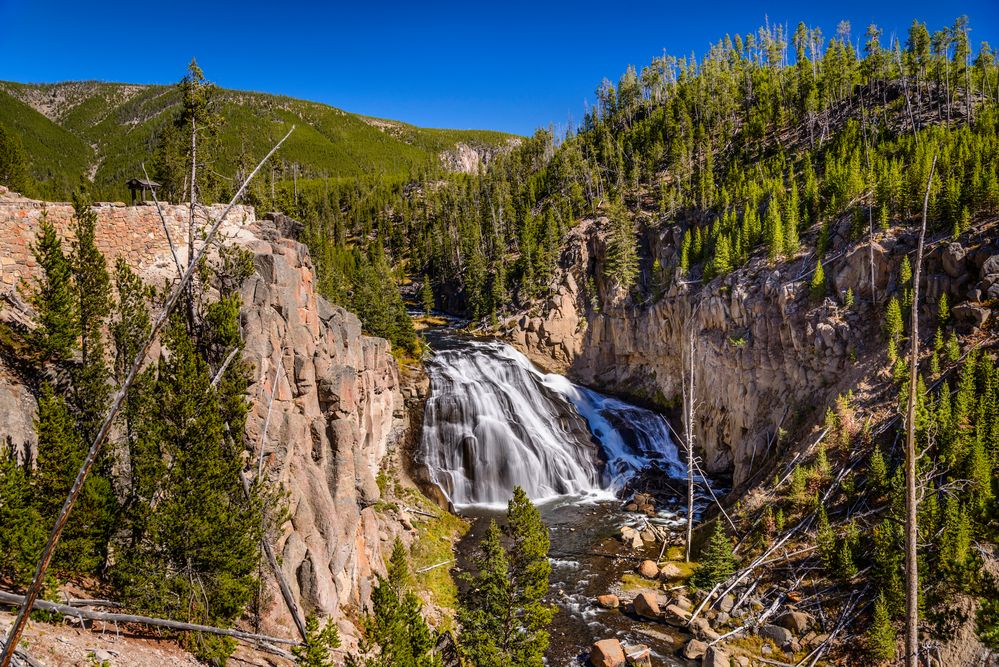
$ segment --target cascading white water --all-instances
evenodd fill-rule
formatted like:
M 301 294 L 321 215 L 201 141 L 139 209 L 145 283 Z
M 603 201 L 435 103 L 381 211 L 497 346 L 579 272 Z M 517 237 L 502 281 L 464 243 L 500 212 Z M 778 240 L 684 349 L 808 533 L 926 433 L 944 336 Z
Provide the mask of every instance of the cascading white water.
M 444 339 L 427 365 L 432 389 L 425 409 L 421 456 L 434 480 L 456 505 L 505 505 L 515 485 L 522 486 L 533 500 L 569 495 L 607 495 L 620 487 L 633 475 L 654 459 L 678 477 L 685 472 L 664 419 L 655 413 L 577 385 L 560 375 L 542 373 L 523 355 L 505 343 Z

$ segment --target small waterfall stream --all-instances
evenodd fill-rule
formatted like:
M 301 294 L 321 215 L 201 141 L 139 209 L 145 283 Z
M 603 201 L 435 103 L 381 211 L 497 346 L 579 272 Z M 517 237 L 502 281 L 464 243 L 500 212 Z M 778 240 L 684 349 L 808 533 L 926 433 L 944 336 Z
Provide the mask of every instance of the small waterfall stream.
M 435 482 L 456 506 L 478 505 L 505 506 L 515 485 L 521 485 L 533 500 L 542 501 L 561 496 L 611 497 L 631 476 L 653 461 L 679 477 L 685 469 L 661 415 L 574 384 L 562 375 L 542 373 L 524 355 L 505 343 L 442 336 L 434 341 L 435 353 L 427 364 L 432 390 L 425 410 L 421 457 Z

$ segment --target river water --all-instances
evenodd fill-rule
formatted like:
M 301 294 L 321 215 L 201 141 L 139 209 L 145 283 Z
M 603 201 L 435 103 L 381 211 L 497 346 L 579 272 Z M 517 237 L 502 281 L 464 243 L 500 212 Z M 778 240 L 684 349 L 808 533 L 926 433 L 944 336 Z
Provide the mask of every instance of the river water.
M 458 546 L 458 569 L 464 569 L 490 518 L 501 519 L 515 484 L 521 486 L 536 503 L 550 531 L 552 572 L 550 600 L 558 606 L 546 662 L 555 666 L 584 664 L 589 647 L 595 640 L 615 636 L 625 643 L 651 646 L 656 664 L 683 665 L 674 656 L 680 637 L 666 626 L 639 620 L 625 611 L 598 609 L 592 599 L 613 589 L 625 572 L 632 571 L 641 557 L 656 558 L 660 545 L 649 545 L 647 553 L 634 553 L 617 539 L 622 525 L 641 527 L 648 521 L 678 530 L 684 521 L 677 499 L 661 501 L 656 518 L 624 512 L 621 501 L 640 475 L 678 480 L 686 472 L 664 418 L 659 414 L 575 384 L 562 375 L 543 373 L 518 351 L 503 342 L 462 337 L 437 330 L 426 335 L 434 354 L 426 361 L 432 389 L 426 405 L 419 461 L 459 512 L 473 521 L 473 527 Z

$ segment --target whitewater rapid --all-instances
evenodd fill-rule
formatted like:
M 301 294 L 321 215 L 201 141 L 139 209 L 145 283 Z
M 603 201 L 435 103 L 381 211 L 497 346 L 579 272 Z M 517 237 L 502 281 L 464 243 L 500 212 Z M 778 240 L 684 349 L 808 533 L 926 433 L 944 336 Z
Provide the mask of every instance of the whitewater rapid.
M 663 416 L 573 383 L 561 375 L 543 373 L 516 349 L 502 342 L 443 338 L 427 364 L 432 389 L 425 410 L 420 456 L 434 481 L 455 505 L 505 506 L 515 485 L 520 485 L 535 502 L 566 496 L 609 498 L 640 470 L 655 461 L 672 476 L 683 476 L 686 471 Z

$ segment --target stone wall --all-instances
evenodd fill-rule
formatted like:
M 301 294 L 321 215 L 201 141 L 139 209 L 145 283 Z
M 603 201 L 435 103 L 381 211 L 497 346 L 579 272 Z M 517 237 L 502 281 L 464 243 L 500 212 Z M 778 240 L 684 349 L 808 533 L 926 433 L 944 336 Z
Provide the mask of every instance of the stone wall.
M 159 268 L 170 269 L 173 262 L 163 224 L 154 205 L 127 206 L 119 202 L 113 203 L 101 202 L 93 206 L 98 215 L 96 234 L 97 245 L 107 258 L 111 267 L 120 255 L 125 257 L 131 266 L 145 270 Z M 18 284 L 22 278 L 31 279 L 36 268 L 31 250 L 42 214 L 47 215 L 63 238 L 72 239 L 73 206 L 65 202 L 43 202 L 25 198 L 0 186 L 0 290 L 6 290 Z M 182 262 L 186 260 L 188 236 L 188 204 L 164 204 L 162 208 L 171 239 Z M 252 206 L 236 205 L 225 220 L 226 226 L 234 226 L 245 220 L 254 220 L 255 214 Z M 224 205 L 213 205 L 206 210 L 213 218 L 222 215 Z M 196 217 L 201 225 L 205 222 L 203 211 Z

